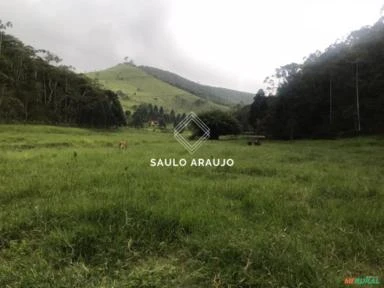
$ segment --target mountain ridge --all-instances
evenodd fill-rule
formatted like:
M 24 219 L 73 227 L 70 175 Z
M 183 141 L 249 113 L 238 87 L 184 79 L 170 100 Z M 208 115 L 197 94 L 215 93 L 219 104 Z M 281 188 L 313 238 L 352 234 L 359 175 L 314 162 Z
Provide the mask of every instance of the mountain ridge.
M 196 82 L 188 79 L 173 72 L 168 71 L 158 68 L 150 66 L 141 65 L 139 68 L 158 79 L 163 81 L 175 87 L 182 89 L 202 98 L 213 101 L 213 102 L 223 104 L 230 105 L 243 103 L 246 104 L 250 104 L 254 96 L 255 95 L 249 92 L 245 92 L 227 88 L 202 84 Z

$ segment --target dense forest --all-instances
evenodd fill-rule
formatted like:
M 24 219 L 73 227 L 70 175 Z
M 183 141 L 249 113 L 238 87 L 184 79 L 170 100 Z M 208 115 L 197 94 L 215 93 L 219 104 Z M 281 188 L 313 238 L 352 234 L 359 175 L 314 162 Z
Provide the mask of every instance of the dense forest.
M 241 103 L 246 104 L 250 104 L 252 101 L 252 94 L 229 89 L 204 85 L 191 81 L 176 74 L 156 68 L 152 67 L 144 66 L 140 66 L 140 68 L 149 74 L 169 84 L 203 98 L 219 104 L 226 104 L 224 105 Z
M 71 67 L 59 65 L 61 59 L 47 50 L 38 50 L 24 44 L 16 38 L 4 32 L 13 25 L 9 22 L 5 23 L 0 21 L 0 121 L 5 122 L 30 122 L 75 125 L 94 127 L 108 127 L 125 125 L 126 121 L 124 113 L 116 94 L 112 91 L 101 89 L 97 83 L 84 75 L 75 73 Z
M 272 137 L 289 139 L 296 138 L 308 138 L 346 136 L 350 136 L 358 134 L 371 134 L 384 133 L 384 17 L 370 27 L 365 27 L 352 33 L 342 41 L 337 42 L 326 49 L 323 53 L 317 52 L 309 56 L 302 64 L 292 63 L 276 69 L 276 74 L 266 79 L 270 91 L 277 90 L 274 96 L 266 96 L 263 90 L 259 91 L 254 98 L 254 102 L 250 106 L 239 108 L 235 114 L 247 129 L 250 123 L 257 133 L 262 133 Z M 246 118 L 243 113 L 249 114 Z

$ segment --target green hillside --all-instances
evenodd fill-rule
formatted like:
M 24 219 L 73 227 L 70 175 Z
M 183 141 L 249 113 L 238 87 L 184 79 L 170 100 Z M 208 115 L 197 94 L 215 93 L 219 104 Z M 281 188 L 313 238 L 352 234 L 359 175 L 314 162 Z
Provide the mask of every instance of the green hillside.
M 192 111 L 199 112 L 214 109 L 228 110 L 228 106 L 214 103 L 211 101 L 201 98 L 157 79 L 131 64 L 123 63 L 105 70 L 88 73 L 87 75 L 94 79 L 98 79 L 103 86 L 116 92 L 120 95 L 120 100 L 125 110 L 132 110 L 135 105 L 146 103 L 164 107 L 165 110 L 174 110 L 177 112 L 188 112 Z
M 149 74 L 164 82 L 168 83 L 173 86 L 182 89 L 200 97 L 217 103 L 224 104 L 237 104 L 241 103 L 250 104 L 254 96 L 252 93 L 238 91 L 219 87 L 215 87 L 206 85 L 202 85 L 182 77 L 174 73 L 156 68 L 152 67 L 144 66 L 140 66 L 140 68 Z

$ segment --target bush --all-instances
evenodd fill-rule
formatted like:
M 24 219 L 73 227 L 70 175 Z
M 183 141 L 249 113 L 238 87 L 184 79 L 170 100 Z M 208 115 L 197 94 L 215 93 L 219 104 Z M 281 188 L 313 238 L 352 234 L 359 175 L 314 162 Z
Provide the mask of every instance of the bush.
M 225 135 L 235 135 L 241 133 L 241 126 L 238 120 L 233 117 L 229 113 L 218 110 L 206 112 L 198 115 L 201 120 L 210 128 L 210 139 L 218 140 L 220 136 Z M 195 131 L 194 136 L 201 136 L 203 133 L 199 127 L 195 126 Z

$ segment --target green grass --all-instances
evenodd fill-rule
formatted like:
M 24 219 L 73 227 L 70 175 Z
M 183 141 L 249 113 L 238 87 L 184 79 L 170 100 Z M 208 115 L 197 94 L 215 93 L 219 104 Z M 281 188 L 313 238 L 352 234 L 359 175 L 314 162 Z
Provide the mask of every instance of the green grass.
M 0 125 L 0 287 L 344 287 L 343 278 L 367 275 L 384 277 L 384 201 L 384 140 L 379 138 L 363 138 L 329 141 L 265 142 L 260 146 L 248 146 L 244 140 L 208 141 L 194 154 L 193 158 L 234 158 L 234 167 L 214 167 L 154 168 L 149 166 L 150 158 L 192 158 L 170 134 L 136 130 L 101 131 L 44 126 Z M 119 140 L 128 140 L 128 149 L 123 151 L 116 148 Z
M 98 79 L 103 86 L 114 91 L 120 90 L 128 96 L 120 99 L 125 110 L 132 110 L 134 105 L 138 105 L 144 103 L 162 106 L 169 112 L 173 109 L 177 113 L 189 112 L 193 111 L 195 112 L 208 111 L 214 109 L 227 110 L 229 107 L 205 100 L 199 97 L 161 81 L 146 73 L 139 68 L 128 64 L 120 64 L 111 68 L 101 71 L 86 74 L 93 79 Z

